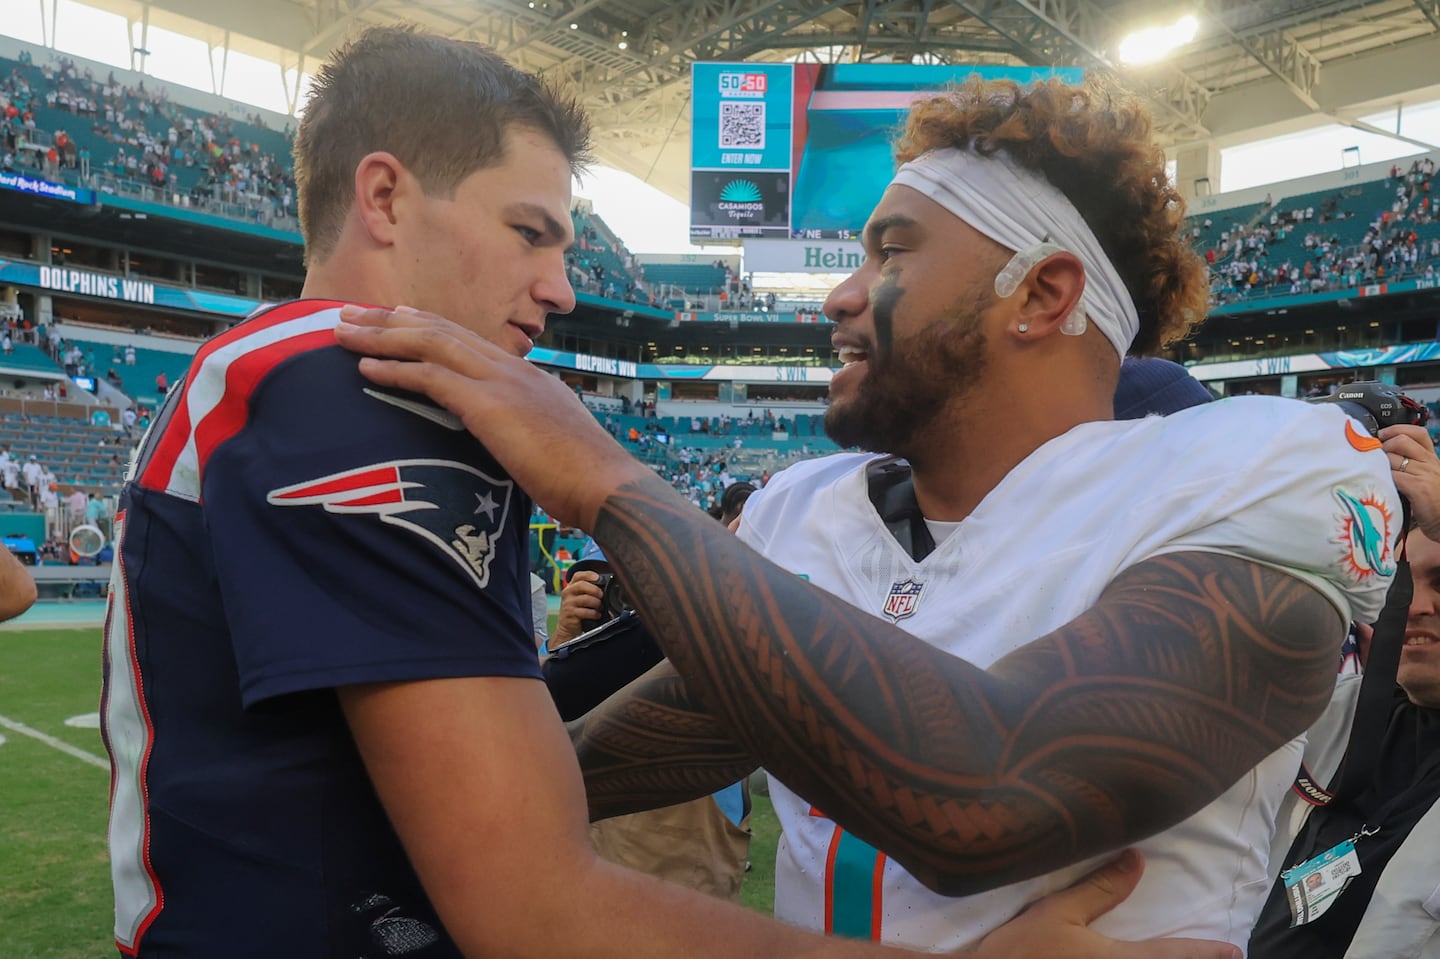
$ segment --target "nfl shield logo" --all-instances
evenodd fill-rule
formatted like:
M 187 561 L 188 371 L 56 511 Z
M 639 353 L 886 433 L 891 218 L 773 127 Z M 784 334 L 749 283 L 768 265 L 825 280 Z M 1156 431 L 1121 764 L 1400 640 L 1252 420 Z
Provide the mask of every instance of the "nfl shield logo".
M 892 584 L 883 608 L 883 614 L 897 622 L 914 614 L 924 589 L 924 583 L 911 578 Z

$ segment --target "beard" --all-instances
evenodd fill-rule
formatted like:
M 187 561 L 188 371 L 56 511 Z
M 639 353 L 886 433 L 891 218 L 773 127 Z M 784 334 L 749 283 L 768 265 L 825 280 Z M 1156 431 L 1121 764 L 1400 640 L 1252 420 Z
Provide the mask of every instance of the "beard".
M 878 353 L 872 348 L 867 358 L 867 372 L 848 398 L 832 403 L 824 418 L 825 433 L 842 448 L 852 447 L 906 457 L 948 405 L 975 389 L 985 367 L 984 350 L 986 339 L 981 323 L 981 314 L 990 304 L 984 297 L 967 298 L 965 302 L 903 340 L 895 340 L 891 349 Z

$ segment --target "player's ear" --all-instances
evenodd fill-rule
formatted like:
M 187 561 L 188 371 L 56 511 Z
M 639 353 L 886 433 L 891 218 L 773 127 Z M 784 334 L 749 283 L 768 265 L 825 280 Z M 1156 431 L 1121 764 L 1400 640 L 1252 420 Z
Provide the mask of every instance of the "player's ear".
M 406 191 L 406 180 L 410 176 L 398 159 L 388 152 L 381 151 L 365 155 L 357 165 L 354 177 L 354 212 L 372 242 L 381 246 L 389 246 L 395 242 L 401 198 Z
M 1055 331 L 1074 310 L 1078 309 L 1085 285 L 1084 267 L 1075 255 L 1067 251 L 1060 251 L 1052 254 L 1035 266 L 1017 291 L 1019 300 L 1014 323 L 1017 329 L 1023 325 L 1031 338 Z

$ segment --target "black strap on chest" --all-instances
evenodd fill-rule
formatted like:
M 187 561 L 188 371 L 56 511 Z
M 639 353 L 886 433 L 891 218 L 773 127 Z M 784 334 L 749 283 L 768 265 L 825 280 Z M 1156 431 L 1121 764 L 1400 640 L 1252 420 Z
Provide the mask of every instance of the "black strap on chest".
M 1377 745 L 1381 742 L 1393 711 L 1396 679 L 1413 592 L 1413 584 L 1408 561 L 1402 557 L 1397 561 L 1397 570 L 1388 594 L 1385 608 L 1376 624 L 1367 658 L 1346 753 L 1332 791 L 1337 800 L 1351 801 L 1373 782 L 1378 755 Z
M 1401 539 L 1396 564 L 1396 571 L 1388 592 L 1385 606 L 1375 624 L 1344 757 L 1328 789 L 1321 787 L 1303 763 L 1292 788 L 1305 803 L 1321 808 L 1354 800 L 1373 781 L 1377 760 L 1376 745 L 1381 741 L 1391 717 L 1396 679 L 1413 592 L 1413 582 Z M 1409 502 L 1404 505 L 1404 528 L 1408 528 Z M 1312 813 L 1311 819 L 1318 822 L 1320 817 Z
M 916 562 L 923 561 L 935 548 L 935 543 L 918 505 L 910 465 L 901 460 L 890 458 L 876 461 L 867 467 L 866 478 L 868 495 L 878 514 L 899 543 Z

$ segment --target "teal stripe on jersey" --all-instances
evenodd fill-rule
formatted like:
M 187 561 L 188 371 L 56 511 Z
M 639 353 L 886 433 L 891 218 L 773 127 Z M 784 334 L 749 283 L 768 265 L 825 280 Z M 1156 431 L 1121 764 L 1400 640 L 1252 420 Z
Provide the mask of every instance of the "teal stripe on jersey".
M 875 848 L 847 832 L 840 831 L 832 876 L 832 931 L 836 935 L 860 939 L 870 939 L 875 922 L 872 914 L 874 878 L 879 854 Z

